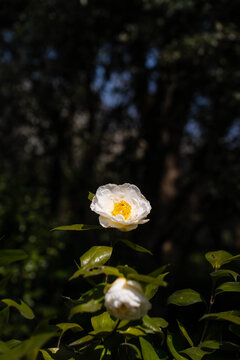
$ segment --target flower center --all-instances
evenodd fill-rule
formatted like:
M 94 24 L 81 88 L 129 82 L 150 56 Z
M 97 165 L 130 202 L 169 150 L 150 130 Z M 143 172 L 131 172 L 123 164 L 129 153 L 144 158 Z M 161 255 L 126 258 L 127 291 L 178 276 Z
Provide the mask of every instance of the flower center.
M 114 204 L 114 208 L 112 212 L 113 217 L 114 216 L 119 215 L 125 216 L 124 217 L 126 221 L 129 217 L 130 216 L 132 207 L 125 201 L 123 200 L 119 202 Z

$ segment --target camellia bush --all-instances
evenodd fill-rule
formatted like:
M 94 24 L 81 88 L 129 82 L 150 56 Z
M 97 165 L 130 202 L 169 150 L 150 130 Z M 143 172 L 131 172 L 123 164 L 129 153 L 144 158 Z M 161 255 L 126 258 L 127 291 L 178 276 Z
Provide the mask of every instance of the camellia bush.
M 69 306 L 69 316 L 66 322 L 50 324 L 47 319 L 39 324 L 33 332 L 31 337 L 25 340 L 7 339 L 3 338 L 0 342 L 0 360 L 15 360 L 24 358 L 28 360 L 42 359 L 47 360 L 76 360 L 81 359 L 92 360 L 123 359 L 132 360 L 136 359 L 149 360 L 199 360 L 203 359 L 222 360 L 240 359 L 239 339 L 240 335 L 240 301 L 235 309 L 229 308 L 226 301 L 223 309 L 219 309 L 222 303 L 217 301 L 225 293 L 240 293 L 239 270 L 240 255 L 233 255 L 225 251 L 208 252 L 205 256 L 211 267 L 210 274 L 213 289 L 206 300 L 197 290 L 187 289 L 178 290 L 171 294 L 166 301 L 176 314 L 176 320 L 151 316 L 151 301 L 160 287 L 166 287 L 169 274 L 167 265 L 162 265 L 150 274 L 139 274 L 137 269 L 125 264 L 114 266 L 111 257 L 115 246 L 120 240 L 133 251 L 151 254 L 150 250 L 128 240 L 120 239 L 116 236 L 107 246 L 97 244 L 80 256 L 80 262 L 76 264 L 76 270 L 71 279 L 84 278 L 90 287 L 77 299 L 65 298 Z M 82 231 L 95 229 L 112 228 L 124 232 L 132 231 L 148 221 L 147 217 L 152 209 L 150 204 L 135 185 L 127 184 L 120 185 L 108 184 L 97 189 L 96 194 L 89 193 L 90 207 L 99 217 L 99 225 L 78 224 L 58 227 L 52 230 Z M 34 319 L 34 314 L 30 307 L 22 301 L 20 303 L 4 297 L 1 301 L 0 319 L 1 329 L 6 328 L 9 320 L 9 312 L 14 308 L 24 317 L 29 320 Z M 182 308 L 194 307 L 196 303 L 202 304 L 202 313 L 195 323 L 191 324 L 191 332 L 187 329 L 183 321 L 179 321 L 178 310 L 182 315 Z M 27 255 L 20 250 L 0 250 L 0 266 L 7 266 L 15 261 L 24 260 Z M 4 287 L 5 279 L 3 278 L 0 285 Z

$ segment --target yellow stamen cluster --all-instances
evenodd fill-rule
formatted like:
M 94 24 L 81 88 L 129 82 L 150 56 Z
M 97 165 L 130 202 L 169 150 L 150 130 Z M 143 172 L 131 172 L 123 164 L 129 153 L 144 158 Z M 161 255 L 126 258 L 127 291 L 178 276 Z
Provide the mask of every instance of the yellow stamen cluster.
M 122 215 L 125 219 L 126 220 L 128 219 L 131 213 L 131 211 L 132 207 L 125 201 L 123 200 L 119 202 L 114 204 L 114 208 L 112 212 L 113 217 L 114 216 L 118 215 Z

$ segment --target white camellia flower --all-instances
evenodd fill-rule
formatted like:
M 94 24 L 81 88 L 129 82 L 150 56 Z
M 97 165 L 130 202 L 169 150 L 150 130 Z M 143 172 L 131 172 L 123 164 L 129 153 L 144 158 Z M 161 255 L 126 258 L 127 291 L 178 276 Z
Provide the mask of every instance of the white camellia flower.
M 144 293 L 141 285 L 137 282 L 132 280 L 128 280 L 124 278 L 119 278 L 114 281 L 107 291 L 105 295 L 105 302 L 104 304 L 108 312 L 116 318 L 119 319 L 136 320 L 142 317 L 151 309 L 151 305 Z
M 145 219 L 151 210 L 151 206 L 149 202 L 141 193 L 138 187 L 128 183 L 126 183 L 121 185 L 111 184 L 100 186 L 92 200 L 90 209 L 100 215 L 99 220 L 100 224 L 105 228 L 110 227 L 116 228 L 122 231 L 130 231 L 137 228 L 138 225 L 146 223 L 150 219 Z

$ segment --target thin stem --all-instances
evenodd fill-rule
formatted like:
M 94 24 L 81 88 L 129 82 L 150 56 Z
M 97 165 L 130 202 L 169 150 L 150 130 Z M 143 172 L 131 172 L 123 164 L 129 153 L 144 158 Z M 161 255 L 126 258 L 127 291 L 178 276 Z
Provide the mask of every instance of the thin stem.
M 209 322 L 208 318 L 205 322 L 205 323 L 202 334 L 201 339 L 199 344 L 201 344 L 203 341 L 205 337 Z M 212 306 L 214 303 L 214 298 L 211 294 L 210 303 L 209 301 L 209 306 L 207 314 L 209 314 L 211 311 Z
M 60 348 L 60 345 L 62 337 L 63 334 L 62 333 L 59 337 L 57 345 L 57 348 Z
M 212 282 L 212 286 L 210 300 L 209 302 L 207 314 L 209 314 L 211 311 L 212 307 L 214 303 L 215 297 L 214 298 L 215 286 L 215 281 L 213 278 Z M 200 341 L 198 346 L 200 346 L 200 345 L 203 341 L 205 337 L 209 322 L 208 318 L 206 321 L 205 319 L 205 324 L 203 329 Z
M 122 320 L 118 319 L 117 320 L 112 332 L 111 331 L 111 335 L 115 332 L 116 332 L 119 325 L 121 321 Z

